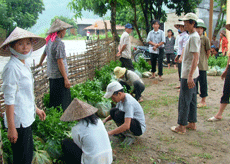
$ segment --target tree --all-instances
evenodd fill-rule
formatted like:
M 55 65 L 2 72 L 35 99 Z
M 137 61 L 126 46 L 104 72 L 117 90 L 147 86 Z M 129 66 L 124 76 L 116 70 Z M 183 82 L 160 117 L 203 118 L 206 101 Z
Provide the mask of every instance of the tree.
M 111 30 L 113 37 L 115 41 L 119 41 L 119 38 L 116 29 L 116 13 L 123 7 L 124 7 L 127 2 L 125 1 L 127 0 L 93 0 L 95 1 L 89 0 L 71 0 L 73 1 L 69 3 L 70 10 L 71 8 L 75 13 L 75 17 L 81 17 L 82 15 L 82 10 L 86 10 L 93 11 L 95 15 L 96 14 L 102 17 L 103 16 L 105 15 L 108 10 L 111 10 L 111 21 L 110 19 L 111 25 Z
M 15 1 L 11 0 L 10 1 L 6 0 L 0 0 L 0 13 L 1 11 L 0 18 L 0 27 L 6 30 L 7 30 L 8 34 L 17 26 L 22 28 L 27 29 L 33 26 L 36 22 L 40 13 L 45 9 L 44 6 L 43 1 L 41 0 L 19 0 Z
M 225 18 L 226 14 L 226 6 L 227 0 L 215 0 L 215 1 L 217 4 L 216 8 L 219 7 L 220 7 L 220 11 L 218 15 L 218 19 L 217 19 L 218 21 L 216 23 L 213 35 L 214 35 L 216 36 L 221 28 L 225 26 L 226 22 Z
M 129 6 L 125 7 L 129 9 L 127 11 L 123 10 L 122 10 L 118 13 L 117 14 L 118 19 L 120 19 L 119 21 L 122 25 L 121 21 L 125 21 L 128 22 L 132 21 L 136 29 L 140 39 L 142 42 L 142 38 L 139 34 L 139 29 L 137 28 L 145 28 L 146 34 L 147 32 L 148 34 L 151 29 L 151 23 L 153 19 L 157 19 L 161 21 L 161 22 L 165 22 L 167 19 L 167 15 L 165 10 L 165 6 L 169 8 L 170 9 L 174 9 L 177 15 L 179 16 L 183 13 L 194 12 L 201 0 L 127 0 L 128 3 L 129 1 Z M 126 17 L 123 20 L 122 17 Z

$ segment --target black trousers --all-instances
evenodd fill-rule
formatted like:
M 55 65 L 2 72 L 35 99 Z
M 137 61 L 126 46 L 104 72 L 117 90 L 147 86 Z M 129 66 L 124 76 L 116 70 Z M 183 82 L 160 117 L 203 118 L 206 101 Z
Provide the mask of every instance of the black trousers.
M 120 111 L 118 108 L 113 108 L 110 110 L 110 114 L 112 118 L 115 122 L 115 123 L 119 124 L 123 124 L 125 119 L 125 112 Z M 142 131 L 141 126 L 139 121 L 135 119 L 131 119 L 130 130 L 135 136 L 139 136 L 142 135 Z
M 151 62 L 152 68 L 151 72 L 154 72 L 152 73 L 156 72 L 156 63 L 158 58 L 158 75 L 161 76 L 163 75 L 163 61 L 164 49 L 162 48 L 159 49 L 159 54 L 150 53 L 151 57 Z
M 188 87 L 187 79 L 183 79 L 182 77 L 181 82 L 181 84 L 179 100 L 178 107 L 178 124 L 184 126 L 188 124 L 188 122 L 193 123 L 197 122 L 197 92 L 196 85 L 194 88 L 190 89 Z M 197 79 L 198 78 L 194 79 L 194 83 L 196 84 L 197 80 Z
M 128 69 L 129 70 L 135 71 L 134 70 L 134 66 L 133 68 L 132 60 L 130 59 L 126 59 L 128 58 L 121 57 L 120 60 L 122 64 L 121 68 L 122 67 L 124 67 Z
M 145 89 L 145 85 L 139 81 L 136 81 L 133 83 L 134 87 L 134 92 L 133 93 L 135 94 L 135 98 L 138 102 L 139 98 L 140 100 L 141 94 Z M 129 93 L 131 88 L 126 82 L 123 81 L 119 81 L 119 82 L 123 87 L 124 85 Z
M 16 129 L 18 133 L 18 138 L 16 143 L 11 143 L 11 145 L 13 153 L 13 164 L 31 164 L 33 157 L 33 151 L 34 147 L 33 143 L 33 139 L 31 126 L 24 128 L 21 126 L 20 128 L 16 128 Z
M 169 53 L 167 54 L 166 55 L 167 59 L 167 63 L 170 64 L 170 59 L 172 62 L 172 64 L 175 64 L 175 54 L 173 53 Z
M 198 90 L 199 86 L 198 85 L 198 81 L 200 85 L 200 97 L 203 98 L 208 96 L 208 92 L 207 79 L 207 72 L 205 71 L 199 70 L 199 75 L 198 80 L 196 84 L 197 88 L 197 93 L 199 93 Z
M 230 89 L 230 64 L 227 71 L 227 75 L 225 79 L 223 91 L 223 95 L 222 95 L 220 103 L 223 104 L 228 104 L 229 103 Z
M 76 145 L 78 144 L 75 144 L 73 140 L 68 138 L 65 138 L 62 142 L 62 151 L 64 155 L 63 157 L 66 164 L 81 164 L 81 162 L 82 150 Z
M 60 78 L 56 79 L 49 79 L 50 85 L 50 101 L 49 106 L 52 107 L 57 107 L 61 105 L 64 112 L 67 107 L 68 107 L 71 102 L 71 96 L 70 89 L 65 88 L 64 83 L 64 78 Z

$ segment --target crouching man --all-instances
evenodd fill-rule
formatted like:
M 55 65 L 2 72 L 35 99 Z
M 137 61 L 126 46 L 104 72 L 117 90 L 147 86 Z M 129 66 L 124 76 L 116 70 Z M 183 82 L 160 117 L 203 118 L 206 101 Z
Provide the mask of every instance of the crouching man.
M 124 92 L 123 88 L 119 82 L 112 82 L 107 86 L 106 93 L 104 96 L 105 98 L 109 98 L 111 97 L 113 102 L 117 103 L 116 107 L 111 109 L 110 111 L 110 115 L 106 118 L 104 119 L 103 123 L 105 123 L 110 120 L 113 119 L 117 125 L 118 127 L 115 129 L 108 132 L 109 137 L 110 136 L 115 135 L 121 135 L 125 137 L 125 138 L 122 144 L 127 145 L 131 145 L 135 140 L 135 136 L 139 136 L 143 134 L 146 130 L 145 119 L 144 113 L 142 108 L 138 101 L 129 94 Z

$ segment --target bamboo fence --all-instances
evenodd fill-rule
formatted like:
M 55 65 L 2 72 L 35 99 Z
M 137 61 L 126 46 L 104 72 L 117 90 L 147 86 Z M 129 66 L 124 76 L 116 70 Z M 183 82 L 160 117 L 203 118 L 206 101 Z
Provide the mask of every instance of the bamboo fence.
M 107 39 L 103 39 L 91 40 L 86 42 L 86 52 L 82 54 L 75 53 L 71 54 L 67 58 L 68 67 L 69 75 L 69 79 L 71 83 L 72 86 L 86 81 L 88 79 L 92 80 L 95 74 L 95 69 L 97 68 L 99 69 L 108 63 L 112 60 L 115 60 L 116 49 L 117 45 L 116 44 L 112 39 L 113 38 L 105 38 Z M 43 102 L 43 98 L 44 94 L 49 92 L 49 82 L 46 73 L 47 66 L 45 62 L 44 65 L 39 67 L 34 64 L 31 68 L 34 78 L 34 88 L 36 105 L 40 108 L 44 108 Z M 0 92 L 0 111 L 1 113 L 5 111 L 4 99 L 3 94 L 4 93 Z M 0 88 L 2 85 L 2 81 L 0 78 Z

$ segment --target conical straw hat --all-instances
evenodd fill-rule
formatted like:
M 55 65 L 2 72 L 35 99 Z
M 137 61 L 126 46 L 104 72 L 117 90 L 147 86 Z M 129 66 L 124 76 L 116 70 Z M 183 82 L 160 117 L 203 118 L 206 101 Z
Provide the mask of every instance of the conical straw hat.
M 61 19 L 55 19 L 55 20 L 48 31 L 47 34 L 49 34 L 59 31 L 66 29 L 73 28 L 73 26 L 60 20 Z
M 22 29 L 18 27 L 16 27 L 9 36 L 0 47 L 0 55 L 3 56 L 10 56 L 11 54 L 9 48 L 9 44 L 15 41 L 26 38 L 31 38 L 32 40 L 33 47 L 33 51 L 35 51 L 40 48 L 44 46 L 46 42 L 44 38 L 38 36 L 26 30 Z
M 230 24 L 228 24 L 224 27 L 228 30 L 230 30 Z
M 68 107 L 63 114 L 60 119 L 62 121 L 72 121 L 79 120 L 83 118 L 87 117 L 97 112 L 98 109 L 92 106 L 87 103 L 80 100 L 76 98 L 74 98 L 70 105 Z

